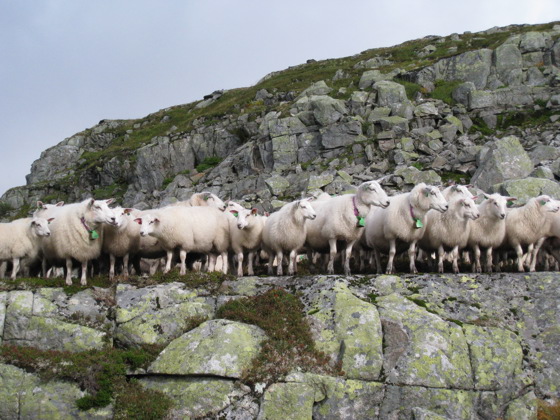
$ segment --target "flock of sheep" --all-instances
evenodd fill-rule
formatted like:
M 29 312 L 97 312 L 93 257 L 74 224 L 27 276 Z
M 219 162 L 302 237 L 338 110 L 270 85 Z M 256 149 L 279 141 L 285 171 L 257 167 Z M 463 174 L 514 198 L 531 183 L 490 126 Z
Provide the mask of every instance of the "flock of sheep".
M 481 250 L 485 251 L 484 272 L 499 269 L 496 257 L 514 251 L 518 271 L 535 270 L 539 251 L 543 245 L 560 262 L 560 254 L 556 251 L 560 235 L 559 203 L 546 195 L 532 198 L 524 206 L 507 208 L 516 198 L 484 193 L 476 205 L 476 198 L 466 186 L 452 185 L 442 191 L 437 187 L 419 183 L 409 192 L 388 197 L 378 181 L 367 181 L 358 186 L 356 193 L 332 197 L 325 193 L 314 199 L 302 199 L 287 204 L 271 215 L 260 215 L 256 209 L 247 209 L 232 201 L 225 203 L 211 192 L 196 193 L 188 200 L 161 208 L 143 211 L 118 207 L 110 208 L 111 200 L 88 199 L 79 203 L 39 204 L 32 217 L 0 224 L 0 275 L 4 277 L 8 264 L 12 265 L 11 277 L 15 279 L 22 266 L 28 268 L 40 260 L 42 275 L 48 276 L 56 266 L 66 268 L 66 284 L 72 284 L 73 267 L 78 263 L 81 270 L 81 284 L 86 285 L 88 265 L 104 255 L 109 256 L 109 278 L 114 280 L 116 258 L 123 258 L 123 276 L 129 276 L 129 263 L 140 274 L 139 260 L 167 258 L 164 272 L 168 272 L 178 257 L 181 276 L 187 272 L 187 254 L 200 256 L 203 270 L 228 272 L 228 266 L 236 265 L 234 272 L 239 276 L 255 274 L 253 264 L 263 256 L 268 257 L 268 274 L 283 275 L 285 258 L 289 276 L 297 273 L 298 255 L 305 251 L 315 265 L 323 255 L 327 274 L 333 274 L 335 261 L 340 256 L 345 276 L 350 274 L 350 263 L 354 256 L 359 261 L 361 270 L 382 272 L 381 254 L 388 255 L 386 273 L 395 272 L 395 254 L 407 251 L 410 273 L 417 273 L 417 260 L 432 262 L 437 256 L 438 272 L 444 272 L 444 260 L 450 259 L 454 273 L 459 272 L 459 257 L 468 263 L 472 257 L 472 271 L 482 272 Z

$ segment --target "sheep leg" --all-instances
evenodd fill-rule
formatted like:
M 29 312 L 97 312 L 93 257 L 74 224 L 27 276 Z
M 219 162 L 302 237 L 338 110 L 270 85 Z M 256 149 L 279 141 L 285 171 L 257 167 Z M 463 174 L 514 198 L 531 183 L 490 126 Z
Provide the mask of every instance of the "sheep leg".
M 334 274 L 334 262 L 336 255 L 337 252 L 336 239 L 329 239 L 329 247 L 330 249 L 329 254 L 329 258 L 327 268 L 327 273 L 330 274 Z
M 393 272 L 393 262 L 396 252 L 396 241 L 393 239 L 389 241 L 389 255 L 386 272 L 388 274 L 392 274 Z M 410 256 L 410 251 L 409 254 Z
M 272 253 L 273 252 L 269 252 L 268 261 L 268 267 L 267 272 L 268 270 L 268 275 L 273 275 L 273 265 L 274 257 Z
M 124 255 L 123 260 L 123 275 L 125 279 L 128 279 L 129 275 L 128 264 L 129 266 L 129 255 L 128 253 Z
M 112 282 L 115 276 L 115 263 L 116 257 L 112 254 L 110 254 L 110 261 L 109 280 Z
M 523 257 L 523 252 L 522 248 L 520 244 L 518 244 L 514 246 L 517 256 L 517 260 L 518 270 L 519 272 L 523 272 L 525 271 L 523 265 L 524 258 Z
M 7 268 L 7 261 L 2 261 L 2 263 L 0 263 L 0 278 L 4 278 Z
M 458 246 L 457 246 L 455 247 L 454 247 L 451 253 L 453 260 L 452 264 L 453 270 L 455 274 L 459 273 L 458 261 L 459 255 Z
M 292 250 L 289 255 L 289 259 L 288 272 L 289 275 L 293 275 L 297 274 L 297 254 L 296 250 Z
M 11 277 L 12 280 L 15 280 L 20 267 L 20 258 L 13 258 L 12 262 L 13 264 L 12 272 Z
M 82 270 L 80 283 L 82 286 L 86 286 L 87 284 L 87 268 L 88 266 L 87 261 L 82 263 Z
M 164 274 L 168 273 L 171 269 L 171 265 L 173 256 L 173 251 L 167 251 L 166 255 L 167 255 L 165 268 L 164 269 Z
M 481 255 L 480 247 L 476 244 L 473 248 L 474 254 L 474 260 L 472 264 L 473 270 L 471 271 L 479 273 L 481 272 L 481 263 L 480 259 Z
M 282 263 L 283 259 L 283 252 L 280 250 L 281 251 L 277 251 L 277 275 L 282 277 L 283 273 Z
M 254 251 L 250 251 L 248 254 L 247 271 L 247 272 L 249 276 L 253 276 L 254 275 L 253 262 L 254 258 L 255 260 L 255 253 Z
M 180 249 L 179 253 L 180 263 L 180 275 L 186 275 L 186 263 L 187 251 L 183 249 Z
M 352 241 L 352 242 L 347 243 L 345 254 L 344 268 L 344 272 L 347 276 L 351 275 L 350 264 L 351 257 L 352 253 L 352 249 L 354 244 L 356 241 Z
M 228 256 L 228 252 L 226 251 L 221 253 L 222 261 L 222 272 L 223 274 L 227 274 L 228 272 L 228 263 L 229 265 Z
M 380 254 L 378 250 L 376 249 L 373 250 L 375 261 L 377 274 L 382 274 L 381 261 Z
M 67 258 L 66 261 L 66 285 L 70 286 L 71 284 L 72 286 L 72 277 L 71 279 L 72 273 L 72 260 L 71 258 Z
M 415 264 L 416 254 L 416 241 L 414 241 L 410 244 L 408 252 L 410 271 L 412 273 L 417 275 L 418 271 Z
M 442 245 L 440 245 L 438 249 L 438 272 L 440 273 L 444 273 L 444 266 L 443 261 L 444 255 L 445 253 Z
M 237 276 L 242 277 L 243 275 L 243 264 L 244 256 L 242 251 L 241 250 L 238 254 L 237 252 Z
M 491 273 L 492 273 L 493 255 L 493 251 L 492 247 L 488 247 L 486 251 L 486 272 Z
M 536 269 L 537 257 L 540 249 L 547 238 L 543 237 L 543 238 L 539 239 L 534 247 L 530 265 L 529 270 L 530 272 L 534 272 Z
M 207 272 L 211 272 L 215 271 L 216 265 L 217 256 L 214 254 L 209 254 L 208 257 L 208 265 Z

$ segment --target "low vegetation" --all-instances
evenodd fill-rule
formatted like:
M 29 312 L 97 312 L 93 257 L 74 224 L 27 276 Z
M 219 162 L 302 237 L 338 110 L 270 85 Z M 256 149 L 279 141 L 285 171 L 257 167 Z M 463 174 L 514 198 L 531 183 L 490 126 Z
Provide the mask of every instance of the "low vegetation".
M 295 370 L 332 375 L 343 375 L 340 364 L 333 361 L 326 355 L 316 349 L 309 326 L 306 320 L 303 305 L 298 298 L 282 289 L 273 289 L 259 296 L 233 300 L 220 307 L 217 314 L 217 318 L 223 318 L 256 325 L 263 329 L 269 337 L 262 345 L 261 353 L 255 358 L 252 365 L 243 375 L 242 380 L 250 384 L 264 383 L 268 385 L 278 381 L 290 372 Z

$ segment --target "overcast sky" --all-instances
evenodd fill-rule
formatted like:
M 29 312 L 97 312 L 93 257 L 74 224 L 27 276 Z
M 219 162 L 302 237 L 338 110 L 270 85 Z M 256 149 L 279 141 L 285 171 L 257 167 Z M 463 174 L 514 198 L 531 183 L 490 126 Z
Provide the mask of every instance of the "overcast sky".
M 390 46 L 426 36 L 479 31 L 508 24 L 543 23 L 560 20 L 560 0 L 472 0 L 466 3 L 446 0 L 286 0 L 273 2 L 257 0 L 0 0 L 0 140 L 2 147 L 0 166 L 0 195 L 10 188 L 24 184 L 32 162 L 39 158 L 41 152 L 80 131 L 93 126 L 103 119 L 139 118 L 163 108 L 195 101 L 216 90 L 251 86 L 266 74 L 314 59 L 338 58 L 356 54 L 366 49 Z

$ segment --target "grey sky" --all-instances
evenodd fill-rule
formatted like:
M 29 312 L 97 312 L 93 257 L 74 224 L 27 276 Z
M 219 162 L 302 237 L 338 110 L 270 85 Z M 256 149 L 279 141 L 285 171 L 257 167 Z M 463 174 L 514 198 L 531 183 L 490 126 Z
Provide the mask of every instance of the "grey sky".
M 250 86 L 268 73 L 303 63 L 308 59 L 323 59 L 350 56 L 367 49 L 388 46 L 429 35 L 446 35 L 468 31 L 474 32 L 508 24 L 543 23 L 560 19 L 560 3 L 556 0 L 472 0 L 467 3 L 444 0 L 346 0 L 287 0 L 272 3 L 261 0 L 96 0 L 2 0 L 0 5 L 0 140 L 2 147 L 0 170 L 0 195 L 10 188 L 24 184 L 32 162 L 46 149 L 103 119 L 139 118 L 163 108 L 194 101 L 215 90 Z

